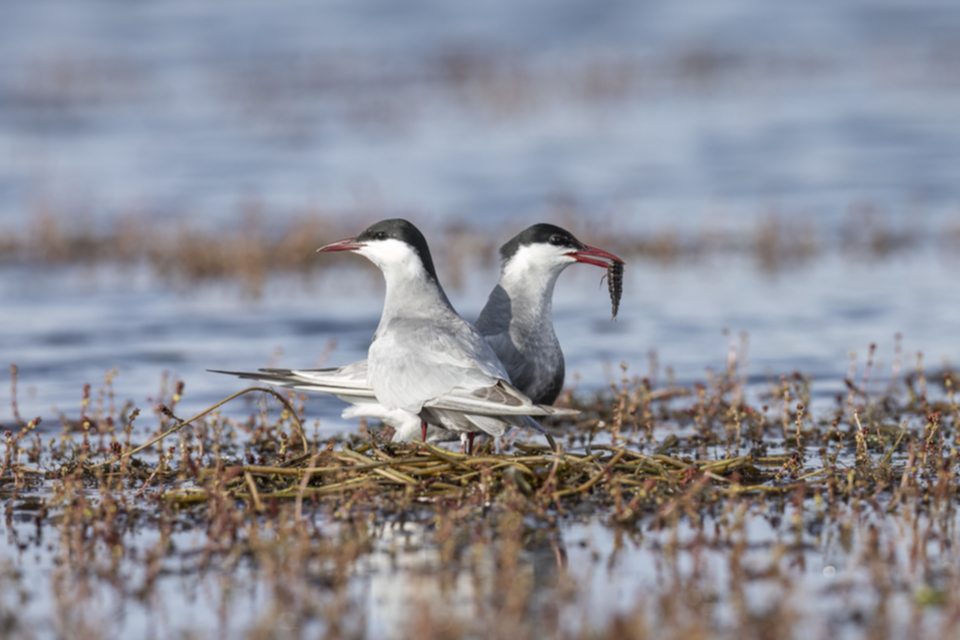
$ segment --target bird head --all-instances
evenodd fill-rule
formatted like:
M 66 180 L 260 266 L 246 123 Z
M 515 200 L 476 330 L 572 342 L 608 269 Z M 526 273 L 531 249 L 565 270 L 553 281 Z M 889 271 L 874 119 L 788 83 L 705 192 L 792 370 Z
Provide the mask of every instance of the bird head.
M 321 247 L 317 252 L 353 251 L 365 257 L 385 272 L 398 268 L 402 265 L 418 264 L 422 266 L 425 272 L 436 281 L 436 274 L 427 242 L 418 228 L 407 220 L 397 218 L 385 220 L 373 224 L 356 237 L 344 239 Z
M 544 223 L 540 223 L 527 228 L 504 245 L 500 250 L 505 268 L 509 265 L 537 267 L 558 272 L 576 262 L 581 262 L 607 268 L 610 262 L 623 262 L 620 258 L 601 249 L 587 245 L 581 242 L 571 233 L 555 225 Z

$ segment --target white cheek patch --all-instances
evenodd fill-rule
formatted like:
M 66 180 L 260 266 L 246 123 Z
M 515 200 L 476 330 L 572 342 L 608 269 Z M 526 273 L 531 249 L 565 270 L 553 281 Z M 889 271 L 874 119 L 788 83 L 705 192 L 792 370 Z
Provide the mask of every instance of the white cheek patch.
M 518 277 L 532 272 L 547 271 L 557 268 L 562 268 L 576 261 L 573 257 L 566 255 L 575 250 L 568 247 L 559 247 L 543 243 L 521 246 L 514 254 L 505 266 L 504 275 L 509 277 L 514 276 Z
M 415 251 L 410 245 L 402 241 L 394 239 L 385 239 L 366 243 L 358 252 L 382 269 L 396 268 L 402 265 L 420 264 L 420 260 Z
M 364 246 L 356 252 L 361 255 L 382 269 L 384 265 L 391 264 L 401 264 L 410 260 L 416 258 L 416 253 L 411 246 L 406 243 L 389 237 L 387 240 L 376 240 L 372 242 L 366 242 Z

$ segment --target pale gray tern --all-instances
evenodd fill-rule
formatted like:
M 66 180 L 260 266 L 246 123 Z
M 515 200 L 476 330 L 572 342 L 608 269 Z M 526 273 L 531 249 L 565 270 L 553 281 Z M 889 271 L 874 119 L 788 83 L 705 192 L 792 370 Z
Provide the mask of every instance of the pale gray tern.
M 499 438 L 509 426 L 526 427 L 546 433 L 531 416 L 576 414 L 572 411 L 536 404 L 508 382 L 509 375 L 493 349 L 476 328 L 457 315 L 439 283 L 425 239 L 416 227 L 405 220 L 391 219 L 373 225 L 358 236 L 323 246 L 319 252 L 352 251 L 364 256 L 381 269 L 387 285 L 383 314 L 368 353 L 368 360 L 335 370 L 294 371 L 269 369 L 257 373 L 223 372 L 301 389 L 330 392 L 355 405 L 351 414 L 377 417 L 396 427 L 395 441 L 414 440 L 417 426 L 426 441 L 428 424 L 436 428 L 433 440 L 447 440 L 449 435 L 482 433 Z

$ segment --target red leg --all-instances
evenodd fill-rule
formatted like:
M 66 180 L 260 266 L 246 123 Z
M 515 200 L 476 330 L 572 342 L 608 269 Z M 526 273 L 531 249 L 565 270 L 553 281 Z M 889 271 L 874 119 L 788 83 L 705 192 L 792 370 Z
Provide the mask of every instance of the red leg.
M 427 424 L 425 420 L 421 420 L 422 440 L 422 442 L 426 443 L 427 437 Z
M 468 442 L 469 444 L 468 449 L 468 453 L 473 456 L 474 446 L 474 439 L 476 434 L 473 431 L 468 434 Z

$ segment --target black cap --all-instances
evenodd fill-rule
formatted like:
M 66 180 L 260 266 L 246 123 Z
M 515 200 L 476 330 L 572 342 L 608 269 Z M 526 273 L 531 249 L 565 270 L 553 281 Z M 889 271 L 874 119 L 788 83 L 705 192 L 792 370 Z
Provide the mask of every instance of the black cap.
M 404 242 L 413 248 L 420 258 L 428 274 L 436 281 L 438 280 L 428 245 L 425 238 L 418 228 L 407 220 L 397 218 L 380 221 L 370 226 L 354 239 L 357 243 L 394 239 Z
M 550 244 L 555 246 L 568 248 L 572 251 L 581 251 L 588 248 L 569 232 L 555 225 L 547 223 L 538 223 L 527 228 L 502 246 L 500 250 L 501 259 L 508 261 L 517 251 L 520 247 L 535 244 Z

